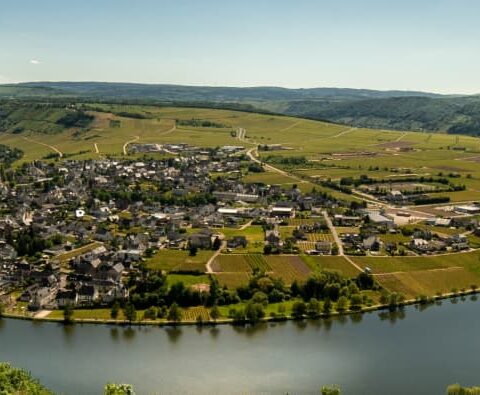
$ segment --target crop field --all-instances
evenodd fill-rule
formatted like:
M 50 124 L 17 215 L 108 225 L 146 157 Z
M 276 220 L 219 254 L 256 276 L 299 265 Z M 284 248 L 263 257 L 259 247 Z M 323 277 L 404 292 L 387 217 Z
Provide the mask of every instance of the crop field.
M 258 270 L 262 272 L 268 272 L 272 271 L 272 269 L 263 255 L 259 254 L 250 254 L 245 256 L 245 258 L 248 263 L 253 271 Z
M 213 270 L 217 272 L 243 272 L 248 273 L 252 272 L 252 268 L 246 258 L 246 255 L 232 254 L 220 254 L 215 260 L 213 264 Z
M 230 289 L 234 289 L 240 286 L 248 284 L 250 278 L 250 274 L 246 272 L 235 272 L 237 273 L 229 272 L 230 273 L 224 272 L 226 273 L 215 273 L 220 285 L 225 286 Z
M 168 272 L 172 271 L 179 272 L 183 271 L 188 272 L 193 271 L 204 272 L 206 264 L 213 252 L 200 250 L 198 251 L 196 256 L 190 256 L 188 251 L 179 250 L 161 249 L 151 258 L 147 260 L 146 265 L 149 269 L 158 270 L 164 270 Z
M 311 269 L 307 266 L 299 256 L 289 256 L 285 255 L 275 256 L 267 256 L 265 257 L 268 264 L 272 269 L 272 276 L 282 279 L 286 284 L 291 284 L 295 280 L 299 281 L 303 281 L 307 279 L 311 273 Z
M 333 235 L 329 233 L 306 233 L 306 234 L 308 241 L 313 242 L 319 242 L 323 241 L 332 242 L 334 241 Z
M 349 262 L 343 257 L 339 256 L 310 256 L 306 255 L 301 257 L 313 272 L 318 272 L 322 270 L 332 270 L 339 271 L 343 276 L 348 277 L 356 277 L 360 272 Z
M 316 222 L 324 222 L 324 219 L 322 218 L 317 219 L 315 218 L 289 218 L 288 221 L 288 225 L 290 226 L 294 226 L 296 227 L 302 225 L 311 225 L 315 223 Z
M 392 292 L 398 292 L 403 294 L 410 299 L 421 295 L 434 295 L 437 293 L 449 293 L 454 289 L 458 290 L 465 289 L 470 289 L 471 286 L 480 284 L 480 277 L 472 275 L 472 273 L 463 268 L 455 268 L 451 268 L 436 270 L 424 270 L 412 272 L 392 273 L 375 277 L 376 279 L 383 287 Z

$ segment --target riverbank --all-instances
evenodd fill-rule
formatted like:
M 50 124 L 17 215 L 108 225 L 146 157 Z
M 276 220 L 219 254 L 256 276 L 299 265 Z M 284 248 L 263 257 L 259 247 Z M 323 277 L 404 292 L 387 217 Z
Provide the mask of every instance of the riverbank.
M 297 321 L 308 319 L 324 319 L 341 316 L 348 316 L 361 314 L 376 311 L 386 310 L 395 311 L 410 305 L 428 305 L 438 301 L 458 298 L 479 294 L 480 290 L 474 289 L 467 291 L 437 295 L 423 299 L 410 299 L 396 305 L 380 304 L 362 307 L 357 310 L 334 311 L 327 313 L 321 313 L 313 316 L 309 315 L 296 316 L 290 315 L 264 317 L 255 322 L 246 320 L 238 321 L 231 318 L 223 318 L 198 321 L 194 320 L 168 321 L 170 320 L 136 320 L 131 322 L 127 320 L 74 318 L 67 325 L 78 324 L 111 325 L 116 326 L 202 326 L 227 325 L 239 325 L 274 322 Z M 4 318 L 30 321 L 41 322 L 48 322 L 65 323 L 63 318 L 43 316 L 26 316 L 17 314 L 5 313 L 1 316 Z

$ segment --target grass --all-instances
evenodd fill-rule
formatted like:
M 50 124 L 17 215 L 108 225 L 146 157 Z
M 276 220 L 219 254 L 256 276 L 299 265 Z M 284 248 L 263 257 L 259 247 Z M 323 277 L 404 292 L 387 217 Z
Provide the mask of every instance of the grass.
M 147 268 L 154 270 L 163 270 L 168 272 L 173 271 L 193 271 L 204 272 L 206 263 L 213 253 L 213 251 L 205 250 L 199 250 L 195 256 L 190 256 L 188 251 L 181 250 L 161 249 L 151 258 L 146 261 Z
M 179 274 L 167 274 L 167 283 L 169 287 L 176 283 L 181 282 L 187 287 L 198 284 L 209 284 L 210 282 L 208 275 L 199 275 Z
M 349 262 L 343 257 L 339 256 L 311 256 L 305 255 L 301 257 L 313 272 L 318 272 L 322 270 L 332 270 L 339 271 L 343 276 L 348 277 L 356 277 L 360 272 Z

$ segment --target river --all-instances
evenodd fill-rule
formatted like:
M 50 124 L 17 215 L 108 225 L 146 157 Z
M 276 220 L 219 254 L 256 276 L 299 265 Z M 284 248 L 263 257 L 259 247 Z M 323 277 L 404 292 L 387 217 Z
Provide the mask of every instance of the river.
M 211 327 L 201 329 L 194 327 L 136 327 L 132 328 L 97 325 L 78 325 L 67 327 L 54 323 L 42 323 L 17 320 L 0 319 L 0 360 L 27 369 L 44 384 L 55 391 L 67 394 L 100 394 L 105 383 L 109 381 L 132 383 L 138 394 L 238 394 L 263 393 L 318 394 L 322 385 L 339 384 L 343 394 L 365 395 L 386 394 L 444 394 L 446 385 L 459 382 L 465 385 L 480 384 L 478 365 L 480 358 L 480 303 L 469 299 L 462 301 L 443 301 L 442 305 L 432 305 L 425 309 L 409 306 L 401 313 L 391 314 L 376 312 L 327 320 L 262 324 L 253 328 L 225 326 Z

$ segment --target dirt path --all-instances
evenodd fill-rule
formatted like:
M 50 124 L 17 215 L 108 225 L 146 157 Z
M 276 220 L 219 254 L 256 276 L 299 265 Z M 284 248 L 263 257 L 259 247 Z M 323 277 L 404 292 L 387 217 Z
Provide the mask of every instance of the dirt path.
M 127 155 L 127 149 L 128 145 L 137 141 L 140 139 L 140 136 L 134 136 L 135 138 L 126 142 L 123 146 L 123 154 L 126 155 Z
M 98 154 L 100 153 L 98 147 L 97 143 L 94 143 L 94 145 L 95 153 Z
M 409 133 L 405 132 L 394 141 L 397 142 L 401 141 L 404 137 L 408 135 L 408 134 Z
M 324 137 L 327 138 L 337 138 L 354 131 L 358 129 L 357 127 L 353 127 L 341 132 L 336 135 L 328 137 Z
M 41 145 L 49 148 L 59 155 L 60 159 L 61 158 L 63 157 L 63 153 L 57 148 L 54 146 L 44 143 L 36 141 L 26 137 L 22 137 L 25 141 Z
M 250 220 L 250 221 L 239 227 L 238 230 L 244 230 L 250 226 L 252 224 L 253 220 Z
M 279 130 L 281 132 L 287 131 L 297 126 L 301 123 L 302 123 L 302 120 L 298 121 L 291 125 L 286 127 L 286 128 Z
M 227 246 L 227 242 L 224 240 L 223 239 L 221 246 L 210 258 L 206 264 L 206 273 L 209 274 L 215 273 L 212 268 L 212 264 L 215 260 Z
M 40 318 L 38 319 L 45 318 L 53 311 L 49 310 L 39 310 L 34 316 L 34 318 Z
M 392 275 L 405 274 L 409 273 L 426 272 L 436 272 L 447 271 L 462 270 L 465 268 L 457 266 L 453 266 L 451 267 L 443 268 L 429 269 L 423 270 L 407 271 L 403 271 L 389 272 L 373 274 L 375 277 L 379 277 Z

